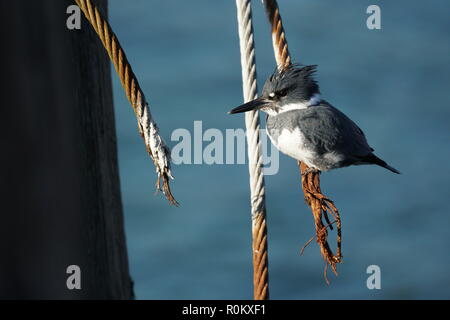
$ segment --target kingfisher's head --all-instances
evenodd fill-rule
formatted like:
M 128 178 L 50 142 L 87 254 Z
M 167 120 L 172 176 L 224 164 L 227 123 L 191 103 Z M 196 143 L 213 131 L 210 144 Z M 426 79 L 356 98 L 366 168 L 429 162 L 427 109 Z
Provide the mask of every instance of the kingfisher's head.
M 231 114 L 255 110 L 261 110 L 271 115 L 275 115 L 284 112 L 297 109 L 303 109 L 321 103 L 319 87 L 313 76 L 316 70 L 317 65 L 306 66 L 290 65 L 284 69 L 275 71 L 265 82 L 262 95 L 256 99 L 246 103 L 230 111 Z

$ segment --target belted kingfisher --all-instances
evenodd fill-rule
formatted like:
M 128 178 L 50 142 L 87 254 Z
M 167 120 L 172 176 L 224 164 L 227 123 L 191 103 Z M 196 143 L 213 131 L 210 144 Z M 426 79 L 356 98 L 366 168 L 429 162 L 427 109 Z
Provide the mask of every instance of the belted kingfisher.
M 400 172 L 375 155 L 372 148 L 368 144 L 363 131 L 349 118 L 343 113 L 321 98 L 319 87 L 313 76 L 316 70 L 317 65 L 301 66 L 291 64 L 284 69 L 276 71 L 266 80 L 261 97 L 230 110 L 230 114 L 245 112 L 252 110 L 261 110 L 267 113 L 266 122 L 266 130 L 273 144 L 282 152 L 308 165 L 309 169 L 306 173 L 313 171 L 326 171 L 351 165 L 376 164 L 398 174 Z

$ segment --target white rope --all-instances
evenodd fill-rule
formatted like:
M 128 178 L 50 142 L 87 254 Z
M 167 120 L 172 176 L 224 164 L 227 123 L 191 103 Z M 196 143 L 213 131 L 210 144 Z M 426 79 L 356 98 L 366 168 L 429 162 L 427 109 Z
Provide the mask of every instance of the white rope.
M 257 98 L 256 69 L 254 43 L 253 35 L 252 16 L 250 0 L 236 0 L 239 32 L 242 73 L 243 89 L 244 103 Z M 262 158 L 260 134 L 260 124 L 258 111 L 245 112 L 245 120 L 248 146 L 249 170 L 251 195 L 252 215 L 252 219 L 257 214 L 265 214 L 265 199 L 264 178 L 262 170 Z
M 247 150 L 249 162 L 249 171 L 251 198 L 252 230 L 253 238 L 254 289 L 254 295 L 255 299 L 268 299 L 269 294 L 268 287 L 268 270 L 266 225 L 265 216 L 265 198 L 264 177 L 262 167 L 263 162 L 261 149 L 259 116 L 258 111 L 245 112 L 245 119 L 247 139 L 248 146 Z M 236 0 L 240 44 L 241 64 L 242 74 L 244 103 L 257 98 L 256 70 L 251 5 L 250 0 Z

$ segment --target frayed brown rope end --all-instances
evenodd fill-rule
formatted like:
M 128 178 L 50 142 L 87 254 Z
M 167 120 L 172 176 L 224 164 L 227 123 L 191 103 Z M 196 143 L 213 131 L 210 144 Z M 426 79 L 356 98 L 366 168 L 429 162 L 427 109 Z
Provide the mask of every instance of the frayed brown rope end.
M 330 266 L 334 274 L 337 275 L 337 271 L 336 264 L 342 262 L 341 247 L 341 222 L 339 212 L 332 200 L 323 195 L 320 188 L 320 172 L 310 172 L 306 174 L 302 174 L 302 186 L 307 204 L 311 207 L 314 219 L 316 231 L 316 240 L 320 247 L 321 254 L 326 264 L 324 275 L 326 282 L 329 284 L 326 274 L 327 274 L 327 266 Z M 335 255 L 328 244 L 328 227 L 331 227 L 335 222 L 337 226 L 337 252 Z M 300 168 L 301 172 L 306 172 L 308 168 L 305 164 L 301 163 Z M 313 239 L 312 237 L 301 250 L 301 255 L 306 247 Z M 329 214 L 334 218 L 334 222 L 330 222 L 328 215 Z M 327 225 L 324 225 L 322 217 L 327 221 Z
M 156 190 L 155 194 L 161 191 L 164 195 L 170 204 L 177 207 L 180 205 L 174 197 L 171 190 L 170 185 L 170 179 L 173 179 L 170 169 L 169 162 L 165 165 L 160 164 L 149 146 L 147 144 L 146 148 L 148 153 L 152 159 L 155 165 L 157 174 L 157 178 L 155 186 Z M 164 154 L 170 154 L 168 147 L 164 145 L 161 145 L 161 148 Z
M 169 177 L 167 173 L 165 172 L 164 174 L 160 175 L 158 175 L 157 182 L 157 191 L 162 191 L 169 203 L 177 207 L 179 206 L 179 204 L 174 197 L 171 191 L 170 185 L 169 182 Z M 161 179 L 162 181 L 162 188 L 161 185 Z

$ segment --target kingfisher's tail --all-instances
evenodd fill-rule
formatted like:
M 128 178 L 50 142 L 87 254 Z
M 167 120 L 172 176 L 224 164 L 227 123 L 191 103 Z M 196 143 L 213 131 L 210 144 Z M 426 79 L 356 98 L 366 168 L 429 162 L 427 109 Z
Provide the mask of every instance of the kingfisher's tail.
M 394 173 L 399 174 L 401 174 L 398 170 L 394 168 L 389 165 L 383 160 L 379 158 L 375 155 L 372 153 L 367 156 L 363 157 L 361 160 L 366 163 L 371 164 L 375 164 L 387 169 Z

